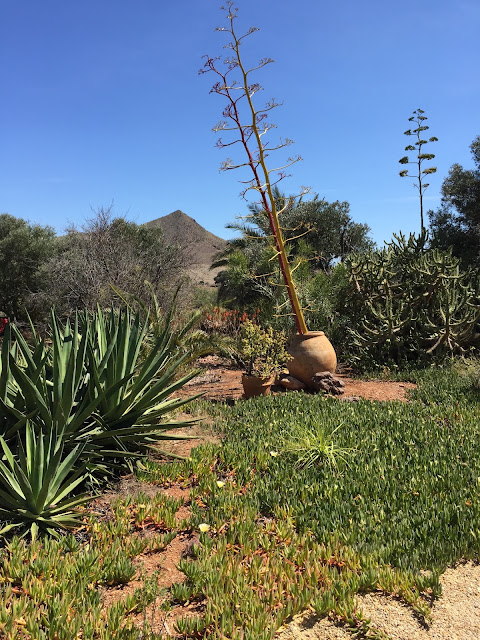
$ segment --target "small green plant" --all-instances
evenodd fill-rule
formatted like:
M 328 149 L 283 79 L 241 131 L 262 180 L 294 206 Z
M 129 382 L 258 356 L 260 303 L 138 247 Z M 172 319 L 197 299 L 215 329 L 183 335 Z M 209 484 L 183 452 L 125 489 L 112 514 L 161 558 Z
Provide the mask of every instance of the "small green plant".
M 283 368 L 290 357 L 286 350 L 286 345 L 287 339 L 285 334 L 279 331 L 275 331 L 270 327 L 263 329 L 254 322 L 247 320 L 242 326 L 239 335 L 238 347 L 233 356 L 236 361 L 244 370 L 247 375 L 263 378 L 267 378 L 277 373 Z
M 331 430 L 325 425 L 319 422 L 315 422 L 310 424 L 301 424 L 284 437 L 281 448 L 285 453 L 293 456 L 296 460 L 295 464 L 299 468 L 308 468 L 325 464 L 334 469 L 338 468 L 339 463 L 347 463 L 348 458 L 356 451 L 354 449 L 342 447 L 336 442 L 335 435 L 342 425 L 338 425 L 335 429 Z
M 188 637 L 200 637 L 197 635 L 201 633 L 205 630 L 206 624 L 204 618 L 197 616 L 183 616 L 176 621 L 175 626 L 176 630 L 180 633 Z
M 429 185 L 423 181 L 425 176 L 431 175 L 437 171 L 437 167 L 432 167 L 422 168 L 425 161 L 429 161 L 435 159 L 435 154 L 427 153 L 422 152 L 422 147 L 429 142 L 435 142 L 439 140 L 434 135 L 427 140 L 423 138 L 423 132 L 428 130 L 429 126 L 425 125 L 424 122 L 427 118 L 422 109 L 416 109 L 413 113 L 409 120 L 417 125 L 415 129 L 409 129 L 403 133 L 408 136 L 412 136 L 416 138 L 414 145 L 410 144 L 405 147 L 405 151 L 413 151 L 417 154 L 414 160 L 410 160 L 408 155 L 400 158 L 399 163 L 404 165 L 409 164 L 415 165 L 415 173 L 412 175 L 408 173 L 408 168 L 399 172 L 400 177 L 410 177 L 416 180 L 415 186 L 419 192 L 420 204 L 421 234 L 425 233 L 423 209 L 423 196 L 424 192 Z
M 102 582 L 106 585 L 111 586 L 128 584 L 134 576 L 137 570 L 131 559 L 126 557 L 117 556 L 109 559 L 109 561 L 103 563 L 103 569 Z

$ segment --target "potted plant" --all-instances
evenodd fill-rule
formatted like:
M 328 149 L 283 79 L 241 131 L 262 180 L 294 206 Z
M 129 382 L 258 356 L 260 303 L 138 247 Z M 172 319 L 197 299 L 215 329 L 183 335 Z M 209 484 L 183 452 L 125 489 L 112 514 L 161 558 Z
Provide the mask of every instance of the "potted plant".
M 242 377 L 242 383 L 244 390 L 244 397 L 248 398 L 261 395 L 269 395 L 271 387 L 275 380 L 276 374 L 280 372 L 290 357 L 286 350 L 286 336 L 282 333 L 276 332 L 270 327 L 263 329 L 248 319 L 242 326 L 234 359 L 244 370 Z

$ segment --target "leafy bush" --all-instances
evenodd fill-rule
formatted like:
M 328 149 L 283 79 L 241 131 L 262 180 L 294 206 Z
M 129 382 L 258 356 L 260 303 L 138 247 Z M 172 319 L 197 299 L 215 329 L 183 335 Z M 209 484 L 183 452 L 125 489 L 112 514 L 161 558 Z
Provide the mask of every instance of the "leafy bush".
M 39 292 L 48 286 L 48 280 L 42 272 L 42 265 L 46 263 L 54 253 L 56 243 L 54 230 L 50 227 L 43 227 L 39 225 L 33 225 L 22 219 L 3 213 L 0 217 L 0 269 L 3 276 L 0 282 L 0 310 L 12 319 L 21 320 L 26 320 L 25 306 L 31 306 L 32 300 Z
M 290 357 L 286 350 L 287 337 L 283 332 L 275 331 L 270 327 L 263 329 L 258 325 L 251 321 L 247 320 L 242 326 L 238 335 L 237 347 L 232 356 L 236 361 L 244 370 L 247 375 L 263 378 L 267 378 L 280 371 L 285 365 Z

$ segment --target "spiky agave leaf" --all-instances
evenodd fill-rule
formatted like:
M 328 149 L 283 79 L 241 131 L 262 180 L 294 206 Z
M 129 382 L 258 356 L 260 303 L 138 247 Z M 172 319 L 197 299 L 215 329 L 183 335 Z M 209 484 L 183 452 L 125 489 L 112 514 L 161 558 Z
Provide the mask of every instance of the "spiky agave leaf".
M 56 433 L 62 435 L 66 453 L 79 449 L 79 459 L 88 463 L 90 475 L 100 470 L 102 477 L 109 468 L 129 465 L 129 459 L 159 439 L 174 438 L 173 430 L 188 423 L 171 422 L 168 416 L 193 398 L 171 398 L 173 394 L 194 376 L 196 371 L 177 379 L 177 373 L 188 357 L 171 328 L 172 315 L 154 342 L 146 359 L 140 353 L 148 329 L 132 311 L 120 312 L 113 310 L 107 313 L 98 310 L 96 314 L 78 313 L 63 326 L 53 311 L 51 315 L 51 337 L 48 342 L 36 339 L 33 348 L 28 344 L 16 327 L 12 326 L 12 341 L 9 330 L 2 348 L 0 379 L 0 419 L 2 426 L 0 433 L 15 454 L 19 453 L 14 444 L 17 433 L 24 441 L 25 425 L 29 419 L 44 434 Z
M 77 508 L 92 498 L 85 494 L 75 495 L 75 490 L 86 478 L 86 464 L 77 464 L 82 450 L 79 445 L 64 457 L 63 434 L 53 431 L 48 434 L 35 430 L 31 423 L 27 421 L 25 431 L 25 443 L 20 444 L 17 457 L 2 437 L 0 442 L 5 462 L 0 459 L 0 518 L 7 523 L 0 531 L 1 535 L 13 528 L 30 529 L 34 538 L 37 530 L 52 533 L 59 529 L 70 529 L 80 526 L 80 514 Z

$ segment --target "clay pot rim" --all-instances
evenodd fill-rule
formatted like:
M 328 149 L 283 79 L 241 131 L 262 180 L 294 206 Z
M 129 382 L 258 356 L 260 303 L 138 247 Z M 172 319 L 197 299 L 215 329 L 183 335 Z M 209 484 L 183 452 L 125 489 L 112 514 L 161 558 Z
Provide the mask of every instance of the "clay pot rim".
M 310 331 L 306 334 L 302 334 L 298 333 L 297 332 L 296 337 L 306 338 L 305 339 L 313 337 L 323 336 L 325 335 L 324 331 Z
M 272 384 L 272 380 L 275 380 L 275 374 L 269 375 L 271 376 L 263 377 L 242 373 L 242 379 L 254 379 L 263 381 L 263 384 Z

